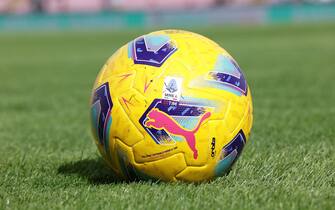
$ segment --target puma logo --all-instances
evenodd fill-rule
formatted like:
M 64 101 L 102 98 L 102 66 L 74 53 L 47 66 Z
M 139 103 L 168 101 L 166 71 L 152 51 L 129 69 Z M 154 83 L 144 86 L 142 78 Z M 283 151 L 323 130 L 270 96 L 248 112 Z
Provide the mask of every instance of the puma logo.
M 158 130 L 164 130 L 169 133 L 174 135 L 183 137 L 186 141 L 191 150 L 192 150 L 194 159 L 197 159 L 198 155 L 198 150 L 197 152 L 196 145 L 195 134 L 198 130 L 203 122 L 204 121 L 211 116 L 211 112 L 206 112 L 206 113 L 202 115 L 196 126 L 191 130 L 186 129 L 181 126 L 170 116 L 156 108 L 154 108 L 147 114 L 147 118 L 149 118 L 149 120 L 145 122 L 145 126 L 149 128 L 154 128 Z

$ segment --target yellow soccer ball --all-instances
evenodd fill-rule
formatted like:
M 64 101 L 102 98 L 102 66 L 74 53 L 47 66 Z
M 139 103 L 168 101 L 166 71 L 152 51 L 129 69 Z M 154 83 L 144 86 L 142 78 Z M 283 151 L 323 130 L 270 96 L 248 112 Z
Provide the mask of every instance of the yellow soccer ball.
M 151 33 L 137 38 L 119 49 L 108 60 L 101 70 L 94 85 L 91 101 L 91 116 L 92 132 L 97 146 L 103 157 L 114 172 L 121 177 L 131 180 L 136 179 L 155 179 L 167 181 L 197 181 L 209 180 L 227 173 L 241 153 L 244 146 L 248 139 L 252 125 L 252 99 L 249 87 L 241 70 L 236 61 L 222 48 L 214 42 L 198 34 L 179 30 L 165 30 Z

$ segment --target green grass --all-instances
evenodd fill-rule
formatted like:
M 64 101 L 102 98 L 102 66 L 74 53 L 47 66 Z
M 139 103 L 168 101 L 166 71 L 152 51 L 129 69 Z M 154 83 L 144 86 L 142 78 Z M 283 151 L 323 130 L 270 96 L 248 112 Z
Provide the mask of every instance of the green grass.
M 199 184 L 140 182 L 126 183 L 115 180 L 101 161 L 90 135 L 88 117 L 90 92 L 95 77 L 103 63 L 117 48 L 145 31 L 114 32 L 110 31 L 69 32 L 16 32 L 0 33 L 0 209 L 157 209 L 335 209 L 335 24 L 312 25 L 223 27 L 192 29 L 217 41 L 235 57 L 243 68 L 252 90 L 254 105 L 254 125 L 251 138 L 239 160 L 229 175 L 208 183 Z

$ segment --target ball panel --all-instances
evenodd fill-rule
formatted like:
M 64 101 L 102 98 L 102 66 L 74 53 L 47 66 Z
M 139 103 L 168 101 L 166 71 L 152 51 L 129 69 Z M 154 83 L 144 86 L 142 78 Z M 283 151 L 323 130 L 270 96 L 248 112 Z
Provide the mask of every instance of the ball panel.
M 135 66 L 132 59 L 128 57 L 128 52 L 127 45 L 123 46 L 118 50 L 108 59 L 106 63 L 107 67 L 108 70 L 103 73 L 102 77 L 106 78 L 110 78 L 115 75 L 123 74 L 129 71 L 131 71 L 131 67 L 134 66 Z
M 200 182 L 206 180 L 211 180 L 214 175 L 213 170 L 213 166 L 211 165 L 207 165 L 198 167 L 190 166 L 189 166 L 182 171 L 176 175 L 176 179 L 183 181 L 190 182 Z
M 137 169 L 148 175 L 164 181 L 176 181 L 176 175 L 186 168 L 187 167 L 183 153 L 179 153 L 156 161 L 147 162 L 143 164 L 135 164 Z
M 220 176 L 224 175 L 229 172 L 229 171 L 240 155 L 247 141 L 244 133 L 241 129 L 230 142 L 222 148 L 219 160 L 215 168 L 215 176 Z
M 132 148 L 125 144 L 123 140 L 123 139 L 118 138 L 116 137 L 114 138 L 115 142 L 115 146 L 113 151 L 113 155 L 114 159 L 113 160 L 113 165 L 118 168 L 117 169 L 123 179 L 132 180 L 136 179 L 136 173 L 134 167 L 134 161 Z
M 100 81 L 104 82 L 108 82 L 110 86 L 111 92 L 110 90 L 111 95 L 113 98 L 117 98 L 122 95 L 123 95 L 123 93 L 128 91 L 132 89 L 136 75 L 136 71 L 131 71 L 131 70 L 121 73 L 109 74 L 109 77 L 107 77 Z
M 164 85 L 159 82 L 160 78 L 161 73 L 162 75 L 163 69 L 161 68 L 157 69 L 156 67 L 147 66 L 143 65 L 140 65 L 136 66 L 136 72 L 137 72 L 135 80 L 133 84 L 133 88 L 135 89 L 144 96 L 145 96 L 146 100 L 150 103 L 151 100 L 158 96 L 161 97 L 161 91 L 163 86 Z
M 178 153 L 183 152 L 183 149 L 182 151 L 179 145 L 178 148 L 175 144 L 167 145 L 161 146 L 163 145 L 157 144 L 155 143 L 149 135 L 146 135 L 144 140 L 140 142 L 133 146 L 134 158 L 137 163 L 142 163 L 154 161 L 166 158 Z
M 121 106 L 120 101 L 116 101 L 112 112 L 113 116 L 113 122 L 111 128 L 110 137 L 117 137 L 117 138 L 122 140 L 125 145 L 131 146 L 143 140 L 144 136 L 134 124 L 125 110 L 125 108 Z

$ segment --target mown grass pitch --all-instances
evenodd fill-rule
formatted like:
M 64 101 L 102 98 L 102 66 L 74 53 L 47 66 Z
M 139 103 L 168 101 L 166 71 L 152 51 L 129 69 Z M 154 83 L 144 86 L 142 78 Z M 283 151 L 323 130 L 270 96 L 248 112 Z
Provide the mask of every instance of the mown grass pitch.
M 0 209 L 132 209 L 335 209 L 335 24 L 323 25 L 223 27 L 196 29 L 191 30 L 208 36 L 222 45 L 235 57 L 241 66 L 251 87 L 254 101 L 254 125 L 251 138 L 237 163 L 229 175 L 208 183 L 198 184 L 141 182 L 125 183 L 116 181 L 101 161 L 90 135 L 89 124 L 89 100 L 91 88 L 96 75 L 103 63 L 117 48 L 145 31 L 114 32 L 110 31 L 66 32 L 8 32 L 0 34 Z

